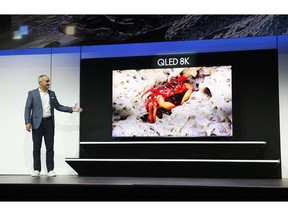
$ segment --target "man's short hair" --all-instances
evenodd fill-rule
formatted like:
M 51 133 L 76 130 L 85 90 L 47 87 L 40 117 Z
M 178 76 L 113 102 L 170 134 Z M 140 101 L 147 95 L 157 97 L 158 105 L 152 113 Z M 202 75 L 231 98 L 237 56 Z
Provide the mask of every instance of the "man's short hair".
M 43 77 L 47 77 L 49 76 L 42 74 L 44 75 L 40 75 L 38 78 L 38 83 L 40 83 L 41 82 Z

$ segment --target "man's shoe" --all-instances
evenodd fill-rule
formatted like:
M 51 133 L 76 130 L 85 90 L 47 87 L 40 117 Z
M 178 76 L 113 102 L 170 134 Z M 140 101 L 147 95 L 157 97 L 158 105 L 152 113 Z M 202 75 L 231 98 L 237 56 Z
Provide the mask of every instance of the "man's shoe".
M 49 171 L 47 175 L 49 177 L 56 177 L 56 172 L 55 174 L 54 170 L 50 171 Z
M 32 174 L 30 175 L 33 177 L 39 177 L 40 176 L 40 172 L 38 170 L 34 170 Z

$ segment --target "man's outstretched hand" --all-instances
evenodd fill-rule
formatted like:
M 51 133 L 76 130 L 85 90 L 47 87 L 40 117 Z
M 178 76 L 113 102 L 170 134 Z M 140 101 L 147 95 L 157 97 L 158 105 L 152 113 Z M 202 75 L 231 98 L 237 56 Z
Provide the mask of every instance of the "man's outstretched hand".
M 74 107 L 72 109 L 73 112 L 79 112 L 79 113 L 83 111 L 83 109 L 79 107 L 77 107 L 77 102 Z

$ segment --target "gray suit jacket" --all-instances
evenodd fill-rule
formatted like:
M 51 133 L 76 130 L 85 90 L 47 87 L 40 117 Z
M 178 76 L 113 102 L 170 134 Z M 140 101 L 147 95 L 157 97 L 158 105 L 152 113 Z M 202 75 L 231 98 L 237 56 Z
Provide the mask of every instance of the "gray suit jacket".
M 26 101 L 25 110 L 25 115 L 24 113 L 25 119 L 25 124 L 30 123 L 32 124 L 32 128 L 34 129 L 38 129 L 41 123 L 43 115 L 43 111 L 39 88 L 38 88 L 28 92 L 28 96 Z M 50 99 L 51 113 L 53 121 L 53 125 L 55 125 L 54 116 L 54 108 L 59 111 L 71 113 L 73 112 L 71 107 L 64 106 L 60 104 L 59 103 L 57 99 L 54 91 L 52 91 L 48 90 L 49 95 Z

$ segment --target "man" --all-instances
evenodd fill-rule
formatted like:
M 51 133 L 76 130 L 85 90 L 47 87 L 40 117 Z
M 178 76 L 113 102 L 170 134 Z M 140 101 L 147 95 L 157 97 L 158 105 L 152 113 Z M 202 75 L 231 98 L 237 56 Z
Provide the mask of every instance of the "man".
M 41 156 L 40 154 L 42 142 L 42 138 L 44 135 L 44 139 L 46 148 L 46 164 L 48 173 L 47 175 L 51 177 L 55 177 L 56 175 L 54 168 L 54 128 L 55 124 L 54 115 L 54 108 L 59 111 L 71 113 L 74 112 L 82 112 L 82 108 L 76 107 L 77 103 L 74 107 L 69 107 L 59 104 L 54 91 L 49 90 L 50 82 L 50 78 L 46 75 L 42 75 L 38 77 L 39 88 L 28 92 L 28 95 L 25 107 L 25 121 L 26 129 L 29 133 L 32 129 L 33 149 L 33 164 L 34 170 L 31 176 L 34 177 L 40 176 L 41 168 Z

